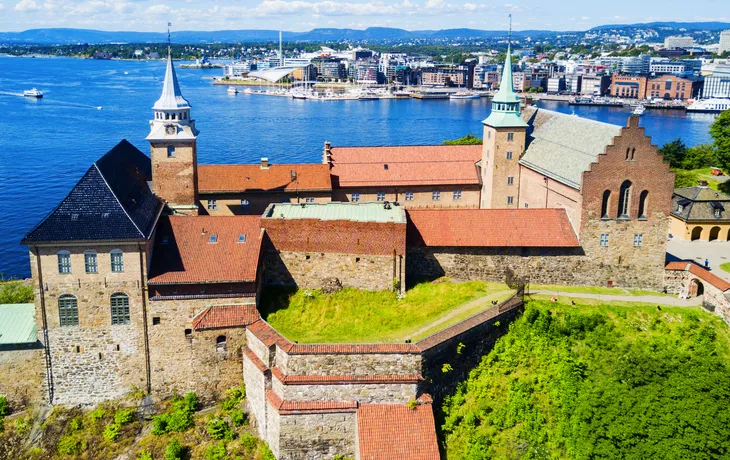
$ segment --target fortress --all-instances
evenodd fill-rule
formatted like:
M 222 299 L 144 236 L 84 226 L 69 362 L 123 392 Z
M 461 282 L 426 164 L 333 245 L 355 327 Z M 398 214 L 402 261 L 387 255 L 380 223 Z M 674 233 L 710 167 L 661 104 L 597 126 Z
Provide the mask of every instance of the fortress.
M 662 290 L 665 283 L 665 253 L 674 175 L 633 116 L 624 128 L 521 105 L 512 85 L 511 59 L 508 51 L 500 87 L 484 125 L 483 146 L 336 147 L 324 142 L 322 164 L 272 164 L 265 157 L 256 165 L 198 165 L 196 141 L 199 133 L 169 57 L 161 98 L 154 104 L 149 136 L 150 158 L 124 139 L 92 165 L 65 199 L 22 239 L 29 250 L 40 344 L 36 376 L 43 382 L 42 400 L 61 405 L 90 404 L 122 396 L 135 388 L 161 396 L 193 390 L 210 399 L 245 379 L 250 410 L 259 432 L 279 458 L 330 458 L 336 454 L 367 458 L 438 458 L 431 405 L 452 382 L 439 382 L 435 367 L 460 341 L 476 354 L 464 361 L 474 362 L 499 332 L 498 321 L 513 318 L 522 302 L 518 297 L 481 316 L 416 344 L 332 345 L 298 345 L 281 336 L 260 317 L 257 307 L 265 284 L 316 288 L 335 277 L 345 286 L 374 290 L 404 290 L 412 278 L 447 276 L 459 279 L 504 280 L 507 275 L 527 278 L 536 283 L 617 286 Z M 420 401 L 415 411 L 405 408 L 409 400 Z M 399 445 L 411 446 L 406 453 L 396 451 Z

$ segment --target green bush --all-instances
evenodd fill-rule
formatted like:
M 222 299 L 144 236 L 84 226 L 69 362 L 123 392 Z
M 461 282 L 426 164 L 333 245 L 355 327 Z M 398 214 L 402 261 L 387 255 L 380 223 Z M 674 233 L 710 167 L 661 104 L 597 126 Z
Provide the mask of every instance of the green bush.
M 79 416 L 74 418 L 69 422 L 68 429 L 71 433 L 80 432 L 83 428 L 83 421 L 81 416 Z
M 234 425 L 238 427 L 245 425 L 248 421 L 246 414 L 242 410 L 237 408 L 231 411 L 230 414 L 231 420 Z
M 225 445 L 223 441 L 219 441 L 218 443 L 210 445 L 206 450 L 204 456 L 206 460 L 224 460 L 228 459 L 227 453 Z
M 103 419 L 103 418 L 106 414 L 105 410 L 101 408 L 97 408 L 89 413 L 88 416 L 93 422 L 97 422 Z
M 167 421 L 167 432 L 183 432 L 193 427 L 194 425 L 194 412 L 186 408 L 181 408 L 183 409 L 176 410 L 169 414 Z
M 0 275 L 0 304 L 9 304 L 32 303 L 34 300 L 33 286 L 29 284 L 26 284 L 22 281 L 5 281 Z
M 10 412 L 8 401 L 6 396 L 2 395 L 0 395 L 0 418 L 5 416 L 9 414 Z
M 173 438 L 168 444 L 165 451 L 165 460 L 181 460 L 184 453 L 184 449 L 178 440 Z
M 86 442 L 80 439 L 75 435 L 68 435 L 60 438 L 57 444 L 58 453 L 65 455 L 78 455 L 82 453 L 86 448 Z
M 137 460 L 153 460 L 152 453 L 151 455 L 150 451 L 145 449 L 146 450 L 141 451 L 137 457 Z
M 111 442 L 117 441 L 120 435 L 120 425 L 116 423 L 110 423 L 105 429 L 103 435 L 105 439 Z
M 227 422 L 223 419 L 214 416 L 214 417 L 209 418 L 207 425 L 207 431 L 211 438 L 217 440 L 231 440 L 234 434 Z
M 237 407 L 245 396 L 245 386 L 243 383 L 240 387 L 236 387 L 226 390 L 226 397 L 221 401 L 219 405 L 221 409 L 225 411 L 229 411 Z
M 153 426 L 152 433 L 156 435 L 162 435 L 168 433 L 168 428 L 169 414 L 161 414 L 154 417 L 153 420 Z
M 156 435 L 160 435 L 172 432 L 184 432 L 194 426 L 194 413 L 198 406 L 198 401 L 196 393 L 190 392 L 183 398 L 178 397 L 174 399 L 169 411 L 153 418 L 153 428 L 152 433 Z
M 257 438 L 250 433 L 246 432 L 241 435 L 240 442 L 241 445 L 246 452 L 247 453 L 252 453 L 257 447 L 259 442 Z
M 116 412 L 114 418 L 115 423 L 121 426 L 125 425 L 132 422 L 134 418 L 135 412 L 133 408 L 128 408 L 126 409 L 121 409 Z

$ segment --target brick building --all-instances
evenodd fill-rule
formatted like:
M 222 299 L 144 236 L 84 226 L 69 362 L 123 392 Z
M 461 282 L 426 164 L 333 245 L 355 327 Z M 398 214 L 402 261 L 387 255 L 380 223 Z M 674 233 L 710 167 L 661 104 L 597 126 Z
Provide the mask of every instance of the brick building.
M 611 87 L 610 92 L 611 96 L 625 98 L 644 99 L 646 94 L 647 77 L 639 75 L 624 75 L 617 72 L 611 76 Z
M 701 81 L 696 79 L 686 78 L 671 74 L 664 74 L 648 79 L 646 86 L 646 91 L 644 98 L 648 99 L 661 98 L 665 99 L 684 100 L 693 99 L 699 96 L 702 86 Z

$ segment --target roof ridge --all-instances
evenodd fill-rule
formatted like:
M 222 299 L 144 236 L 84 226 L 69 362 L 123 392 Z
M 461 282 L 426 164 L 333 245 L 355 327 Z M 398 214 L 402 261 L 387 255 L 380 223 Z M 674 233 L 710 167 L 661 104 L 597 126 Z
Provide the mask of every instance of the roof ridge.
M 96 160 L 92 166 L 98 171 L 102 179 L 114 198 L 117 202 L 127 217 L 132 223 L 142 237 L 142 238 L 146 238 L 146 235 L 140 229 L 136 222 L 134 221 L 125 207 L 121 202 L 117 196 L 115 192 L 109 184 L 106 178 L 98 166 Z
M 568 117 L 578 119 L 582 121 L 608 126 L 621 129 L 625 128 L 625 126 L 618 125 L 616 124 L 604 122 L 581 116 L 574 114 L 568 114 L 561 112 L 543 108 L 538 106 L 535 111 L 544 111 L 564 117 Z

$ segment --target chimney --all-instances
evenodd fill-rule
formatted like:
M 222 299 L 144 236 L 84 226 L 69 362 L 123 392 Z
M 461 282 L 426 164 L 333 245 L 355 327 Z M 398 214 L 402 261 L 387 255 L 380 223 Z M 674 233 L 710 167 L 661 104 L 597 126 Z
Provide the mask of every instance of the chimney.
M 699 180 L 698 183 L 699 186 L 703 187 L 707 187 L 708 185 L 708 181 L 706 180 Z
M 323 155 L 323 164 L 326 164 L 330 166 L 330 168 L 332 167 L 331 148 L 331 143 L 327 141 L 326 140 L 324 144 Z
M 268 158 L 266 157 L 262 157 L 261 160 L 261 166 L 260 164 L 261 169 L 269 169 L 269 165 Z

